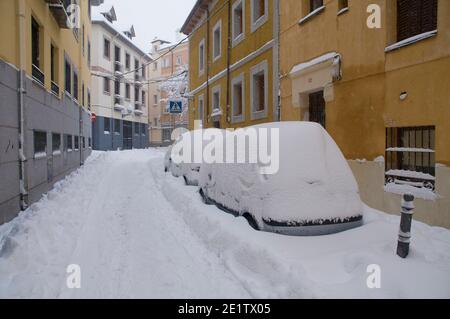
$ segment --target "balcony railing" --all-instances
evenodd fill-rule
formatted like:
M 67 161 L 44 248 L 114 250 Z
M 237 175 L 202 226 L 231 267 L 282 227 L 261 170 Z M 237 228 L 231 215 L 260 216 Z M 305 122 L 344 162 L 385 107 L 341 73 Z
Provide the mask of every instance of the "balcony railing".
M 59 87 L 56 83 L 52 81 L 51 84 L 51 89 L 52 93 L 53 93 L 58 96 L 59 96 Z
M 32 76 L 34 80 L 35 80 L 42 85 L 44 85 L 45 81 L 45 76 L 43 72 L 37 66 L 33 64 L 32 67 Z
M 58 24 L 60 28 L 68 29 L 69 27 L 67 24 L 68 18 L 67 9 L 71 2 L 70 0 L 45 0 L 48 4 L 49 8 Z

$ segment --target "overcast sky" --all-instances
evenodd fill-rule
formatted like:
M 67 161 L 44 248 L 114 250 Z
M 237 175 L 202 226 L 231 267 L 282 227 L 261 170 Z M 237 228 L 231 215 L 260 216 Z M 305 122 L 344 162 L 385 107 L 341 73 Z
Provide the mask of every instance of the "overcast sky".
M 101 8 L 108 9 L 108 11 L 113 4 L 116 11 L 118 21 L 113 23 L 121 30 L 125 30 L 134 25 L 137 37 L 133 40 L 138 44 L 140 48 L 148 52 L 150 51 L 150 42 L 156 37 L 173 42 L 177 41 L 176 30 L 181 28 L 196 1 L 197 0 L 105 0 Z

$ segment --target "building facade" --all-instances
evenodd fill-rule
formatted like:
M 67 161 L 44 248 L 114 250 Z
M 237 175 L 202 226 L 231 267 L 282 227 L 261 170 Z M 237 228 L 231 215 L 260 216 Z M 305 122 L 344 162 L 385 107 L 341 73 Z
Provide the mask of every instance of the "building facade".
M 285 121 L 313 121 L 321 123 L 333 137 L 347 158 L 360 185 L 363 200 L 371 206 L 392 213 L 398 213 L 401 193 L 410 192 L 416 195 L 416 218 L 434 225 L 450 228 L 450 18 L 450 2 L 445 0 L 330 0 L 286 0 L 280 2 L 280 67 L 281 89 L 281 119 Z
M 238 0 L 234 1 L 218 0 L 198 0 L 180 31 L 189 36 L 189 61 L 190 71 L 189 82 L 190 94 L 189 127 L 193 129 L 195 119 L 204 127 L 236 128 L 266 122 L 277 121 L 279 117 L 278 106 L 279 83 L 278 78 L 278 63 L 279 7 L 278 0 Z
M 147 68 L 151 60 L 150 56 L 137 46 L 132 39 L 135 35 L 134 27 L 124 31 L 118 30 L 114 24 L 116 17 L 114 8 L 106 10 L 100 6 L 93 14 L 92 27 L 92 90 L 91 94 L 94 117 L 92 128 L 93 132 L 93 146 L 95 150 L 117 150 L 147 148 L 149 143 L 148 132 L 148 110 L 147 106 L 149 101 L 148 90 Z
M 0 2 L 0 144 L 2 151 L 0 158 L 0 224 L 8 221 L 15 217 L 19 211 L 24 209 L 37 200 L 57 182 L 82 165 L 84 161 L 90 153 L 92 140 L 89 107 L 90 109 L 91 76 L 89 66 L 89 48 L 92 42 L 90 17 L 91 5 L 99 5 L 101 1 L 81 0 L 77 1 L 41 0 L 5 0 Z M 67 19 L 75 14 L 77 18 L 69 21 L 78 23 L 68 23 Z M 71 4 L 78 6 L 70 8 Z
M 154 61 L 148 68 L 150 82 L 149 87 L 149 94 L 150 98 L 148 110 L 149 108 L 150 145 L 155 146 L 159 146 L 166 145 L 171 142 L 171 135 L 174 128 L 188 126 L 188 100 L 186 97 L 188 87 L 189 71 L 188 63 L 189 53 L 189 46 L 188 42 L 172 46 L 166 41 L 155 39 L 152 43 L 151 55 Z M 169 114 L 169 100 L 177 100 L 182 101 L 182 110 L 181 114 Z

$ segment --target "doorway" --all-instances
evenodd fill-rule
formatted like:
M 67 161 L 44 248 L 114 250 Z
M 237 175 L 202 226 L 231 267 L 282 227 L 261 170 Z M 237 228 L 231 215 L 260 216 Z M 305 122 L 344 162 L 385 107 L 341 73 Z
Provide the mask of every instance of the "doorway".
M 321 124 L 326 130 L 326 114 L 324 94 L 323 90 L 321 91 L 309 94 L 309 121 L 318 123 Z

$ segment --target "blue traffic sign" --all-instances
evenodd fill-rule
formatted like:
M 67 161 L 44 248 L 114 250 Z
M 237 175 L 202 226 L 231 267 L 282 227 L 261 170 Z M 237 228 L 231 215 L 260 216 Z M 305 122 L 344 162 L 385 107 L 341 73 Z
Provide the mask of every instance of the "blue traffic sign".
M 182 101 L 170 101 L 169 104 L 169 112 L 172 114 L 178 114 L 182 113 L 183 110 L 182 105 Z

